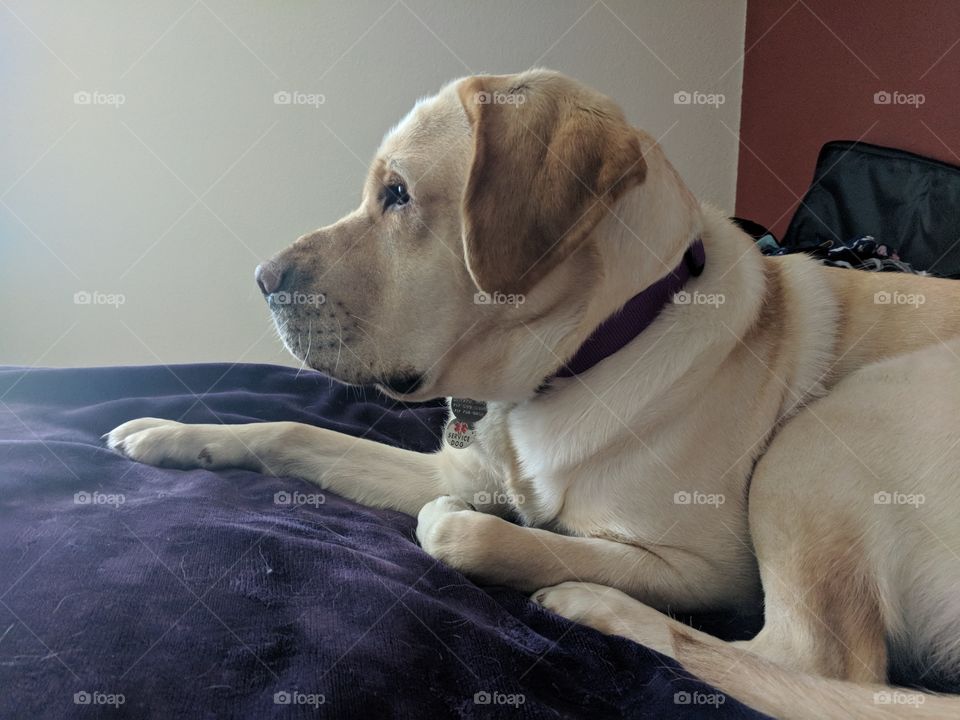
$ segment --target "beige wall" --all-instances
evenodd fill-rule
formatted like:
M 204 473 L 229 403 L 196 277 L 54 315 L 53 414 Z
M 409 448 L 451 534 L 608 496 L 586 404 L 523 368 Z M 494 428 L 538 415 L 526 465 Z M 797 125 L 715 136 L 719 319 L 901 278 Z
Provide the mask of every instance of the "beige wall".
M 631 119 L 659 138 L 695 193 L 733 211 L 746 0 L 575 1 L 423 0 L 324 2 L 272 2 L 268 0 L 92 0 L 6 0 L 0 8 L 0 105 L 3 121 L 0 160 L 0 363 L 70 365 L 211 361 L 289 362 L 270 329 L 267 312 L 252 279 L 253 267 L 305 231 L 329 223 L 356 205 L 367 164 L 384 132 L 419 98 L 451 79 L 472 72 L 508 72 L 539 64 L 570 73 L 621 101 Z M 676 91 L 724 93 L 722 106 L 674 104 Z M 323 96 L 323 104 L 275 104 L 274 94 L 283 90 Z M 87 305 L 74 299 L 83 292 L 98 293 Z

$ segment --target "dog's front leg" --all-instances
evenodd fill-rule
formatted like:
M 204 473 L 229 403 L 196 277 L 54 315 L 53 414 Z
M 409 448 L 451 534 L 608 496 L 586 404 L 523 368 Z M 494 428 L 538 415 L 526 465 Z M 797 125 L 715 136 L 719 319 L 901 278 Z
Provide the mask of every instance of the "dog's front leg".
M 471 501 L 478 492 L 495 490 L 496 477 L 471 453 L 455 463 L 447 462 L 446 453 L 418 453 L 300 423 L 282 422 L 243 424 L 187 424 L 155 418 L 141 418 L 121 425 L 106 435 L 108 446 L 137 461 L 164 467 L 220 469 L 241 467 L 276 476 L 290 476 L 302 478 L 340 495 L 369 506 L 393 509 L 413 515 L 438 495 L 451 494 Z
M 724 592 L 739 593 L 723 578 L 721 572 L 704 560 L 674 547 L 618 543 L 607 539 L 564 535 L 541 529 L 519 526 L 492 515 L 473 511 L 461 498 L 440 497 L 422 507 L 418 516 L 417 536 L 425 550 L 438 559 L 485 583 L 507 585 L 530 592 L 567 581 L 587 582 L 616 588 L 654 607 L 668 607 L 680 611 L 691 611 L 737 602 L 735 597 L 723 597 Z

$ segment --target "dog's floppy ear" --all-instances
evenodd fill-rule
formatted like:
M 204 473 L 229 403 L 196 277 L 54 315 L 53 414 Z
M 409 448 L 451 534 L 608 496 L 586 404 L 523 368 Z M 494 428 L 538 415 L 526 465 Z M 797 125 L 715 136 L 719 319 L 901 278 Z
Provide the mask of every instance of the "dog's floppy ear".
M 481 290 L 489 292 L 524 293 L 581 244 L 617 197 L 645 177 L 646 167 L 638 134 L 625 120 L 620 110 L 607 98 L 554 73 L 534 72 L 516 76 L 476 76 L 463 81 L 457 90 L 473 129 L 474 153 L 463 200 L 465 259 L 472 278 Z

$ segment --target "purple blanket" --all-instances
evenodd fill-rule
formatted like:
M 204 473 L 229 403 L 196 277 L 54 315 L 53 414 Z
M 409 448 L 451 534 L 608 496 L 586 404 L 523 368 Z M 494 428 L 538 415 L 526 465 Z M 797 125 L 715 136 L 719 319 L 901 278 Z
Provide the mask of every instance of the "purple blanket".
M 415 542 L 413 517 L 360 507 L 298 479 L 265 477 L 249 471 L 163 470 L 133 463 L 105 449 L 98 437 L 129 418 L 153 416 L 200 422 L 301 421 L 421 451 L 434 449 L 445 410 L 436 404 L 410 408 L 336 384 L 317 374 L 270 366 L 191 365 L 57 370 L 0 368 L 0 718 L 201 718 L 332 717 L 355 718 L 761 717 L 730 698 L 715 708 L 708 687 L 686 677 L 672 661 L 626 640 L 604 636 L 546 612 L 513 589 L 479 586 L 425 554 Z

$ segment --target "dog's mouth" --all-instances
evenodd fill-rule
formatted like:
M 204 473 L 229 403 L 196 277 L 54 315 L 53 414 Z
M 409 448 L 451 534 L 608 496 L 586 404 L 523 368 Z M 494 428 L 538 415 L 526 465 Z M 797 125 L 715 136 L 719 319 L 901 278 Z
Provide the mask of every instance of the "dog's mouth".
M 362 340 L 363 331 L 358 337 L 356 319 L 346 314 L 341 304 L 336 301 L 315 306 L 302 303 L 279 301 L 270 296 L 268 303 L 277 332 L 286 349 L 302 364 L 348 385 L 373 387 L 398 400 L 425 388 L 426 374 L 409 367 L 395 370 L 380 369 L 377 355 L 358 349 L 353 343 Z
M 355 338 L 350 334 L 331 333 L 329 328 L 311 326 L 305 330 L 288 317 L 285 321 L 277 319 L 275 314 L 275 320 L 280 337 L 287 350 L 304 365 L 348 385 L 374 387 L 395 398 L 412 395 L 424 387 L 426 374 L 410 369 L 391 372 L 377 372 L 374 366 L 365 365 L 347 343 Z

